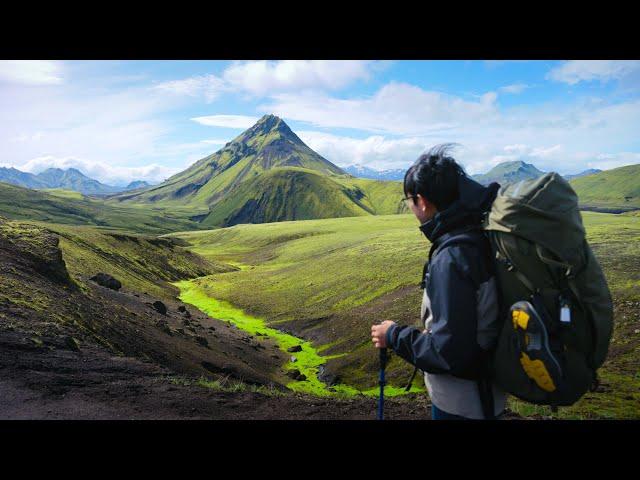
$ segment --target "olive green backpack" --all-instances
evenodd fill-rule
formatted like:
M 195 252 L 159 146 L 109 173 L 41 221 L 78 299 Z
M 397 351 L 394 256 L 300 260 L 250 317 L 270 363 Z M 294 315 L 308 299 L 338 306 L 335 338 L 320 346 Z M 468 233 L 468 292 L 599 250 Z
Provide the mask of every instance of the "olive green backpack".
M 501 296 L 501 314 L 504 321 L 490 364 L 490 372 L 494 382 L 514 396 L 536 404 L 556 406 L 571 405 L 597 384 L 596 372 L 605 360 L 613 327 L 612 300 L 605 277 L 585 237 L 577 196 L 567 181 L 553 171 L 533 180 L 525 180 L 501 188 L 484 223 L 495 256 L 496 274 Z

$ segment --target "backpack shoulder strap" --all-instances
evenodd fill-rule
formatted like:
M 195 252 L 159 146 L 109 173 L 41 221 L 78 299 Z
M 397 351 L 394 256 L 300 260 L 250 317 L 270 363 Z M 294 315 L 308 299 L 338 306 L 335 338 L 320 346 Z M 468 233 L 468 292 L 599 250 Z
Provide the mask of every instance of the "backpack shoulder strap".
M 461 244 L 465 243 L 470 244 L 477 244 L 477 237 L 472 234 L 472 232 L 478 232 L 483 233 L 483 230 L 477 226 L 471 226 L 464 229 L 449 233 L 447 233 L 438 238 L 431 246 L 429 254 L 429 261 L 447 246 L 454 244 Z

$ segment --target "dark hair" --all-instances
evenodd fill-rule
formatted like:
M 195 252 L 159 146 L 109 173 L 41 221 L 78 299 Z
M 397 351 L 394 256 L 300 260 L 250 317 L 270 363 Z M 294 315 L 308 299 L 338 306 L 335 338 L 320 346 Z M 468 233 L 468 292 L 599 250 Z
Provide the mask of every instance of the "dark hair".
M 447 143 L 434 146 L 428 151 L 420 156 L 407 171 L 404 178 L 404 196 L 413 196 L 414 203 L 416 202 L 415 195 L 420 194 L 441 211 L 446 209 L 459 198 L 458 183 L 458 176 L 467 176 L 463 169 L 448 153 L 456 144 Z

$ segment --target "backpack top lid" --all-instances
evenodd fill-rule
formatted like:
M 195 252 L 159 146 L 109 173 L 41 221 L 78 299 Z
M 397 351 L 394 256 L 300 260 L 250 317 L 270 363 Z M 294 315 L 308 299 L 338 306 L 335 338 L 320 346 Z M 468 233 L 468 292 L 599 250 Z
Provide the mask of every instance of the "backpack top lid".
M 578 197 L 567 181 L 554 171 L 535 179 L 522 181 L 502 187 L 493 203 L 484 229 L 511 233 L 546 248 L 561 259 L 574 265 L 580 265 L 582 261 L 585 233 L 578 205 Z

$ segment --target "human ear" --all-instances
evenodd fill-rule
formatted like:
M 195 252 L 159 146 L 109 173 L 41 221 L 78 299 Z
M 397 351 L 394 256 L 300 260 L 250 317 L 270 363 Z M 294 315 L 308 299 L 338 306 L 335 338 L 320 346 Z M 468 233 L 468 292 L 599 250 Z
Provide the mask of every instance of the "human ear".
M 430 206 L 430 202 L 420 194 L 417 194 L 417 206 L 420 212 L 425 212 L 428 210 Z

